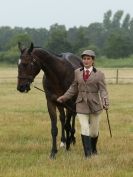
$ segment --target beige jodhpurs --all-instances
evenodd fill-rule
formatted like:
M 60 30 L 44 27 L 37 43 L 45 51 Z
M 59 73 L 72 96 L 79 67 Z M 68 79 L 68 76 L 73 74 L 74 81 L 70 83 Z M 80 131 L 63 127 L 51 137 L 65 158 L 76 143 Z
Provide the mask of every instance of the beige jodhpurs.
M 77 113 L 77 116 L 79 120 L 79 122 L 81 126 L 81 134 L 84 135 L 93 137 L 97 137 L 98 135 L 99 129 L 99 125 L 100 113 L 96 114 L 81 114 Z

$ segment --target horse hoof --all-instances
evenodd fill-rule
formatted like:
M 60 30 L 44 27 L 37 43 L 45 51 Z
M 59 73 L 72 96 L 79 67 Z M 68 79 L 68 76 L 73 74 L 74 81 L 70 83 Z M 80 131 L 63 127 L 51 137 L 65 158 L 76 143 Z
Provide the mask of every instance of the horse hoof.
M 60 148 L 61 148 L 65 147 L 65 143 L 63 142 L 60 143 Z
M 77 144 L 76 143 L 76 139 L 75 137 L 72 141 L 73 145 Z
M 54 160 L 55 159 L 56 159 L 55 153 L 51 153 L 50 155 L 50 159 Z
M 70 149 L 70 144 L 67 144 L 66 146 L 66 150 L 69 151 Z
M 53 151 L 52 151 L 50 155 L 50 159 L 55 159 L 56 157 L 57 150 Z
M 56 156 L 51 154 L 50 153 L 50 157 L 48 157 L 52 160 L 55 160 L 56 158 Z
M 67 147 L 66 149 L 68 152 L 71 151 L 70 147 Z

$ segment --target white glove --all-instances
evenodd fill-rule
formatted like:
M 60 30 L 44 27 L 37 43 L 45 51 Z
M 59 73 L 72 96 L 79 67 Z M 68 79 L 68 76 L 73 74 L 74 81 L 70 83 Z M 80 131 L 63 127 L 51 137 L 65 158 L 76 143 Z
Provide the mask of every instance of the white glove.
M 107 98 L 104 98 L 103 101 L 103 109 L 108 110 L 109 108 L 109 102 Z
M 64 102 L 64 96 L 61 96 L 57 98 L 57 102 L 62 103 Z

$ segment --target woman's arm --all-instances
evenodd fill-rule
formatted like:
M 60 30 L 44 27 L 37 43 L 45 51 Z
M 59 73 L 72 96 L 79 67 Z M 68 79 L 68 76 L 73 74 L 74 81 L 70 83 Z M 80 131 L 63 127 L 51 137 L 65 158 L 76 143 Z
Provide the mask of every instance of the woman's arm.
M 78 84 L 76 76 L 76 72 L 74 78 L 74 79 L 73 83 L 72 83 L 67 91 L 61 96 L 56 100 L 61 103 L 66 101 L 71 98 L 78 93 Z
M 102 72 L 101 74 L 101 78 L 98 83 L 100 96 L 101 98 L 102 104 L 104 109 L 108 109 L 109 105 L 108 91 L 107 90 L 105 79 L 105 76 Z

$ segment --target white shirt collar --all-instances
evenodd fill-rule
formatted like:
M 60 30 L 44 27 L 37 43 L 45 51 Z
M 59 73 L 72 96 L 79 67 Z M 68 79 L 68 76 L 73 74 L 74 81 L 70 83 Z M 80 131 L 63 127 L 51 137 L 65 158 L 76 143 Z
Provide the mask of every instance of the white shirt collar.
M 91 66 L 91 67 L 87 69 L 87 68 L 84 67 L 84 71 L 89 70 L 90 74 L 92 72 L 93 68 L 93 66 Z

